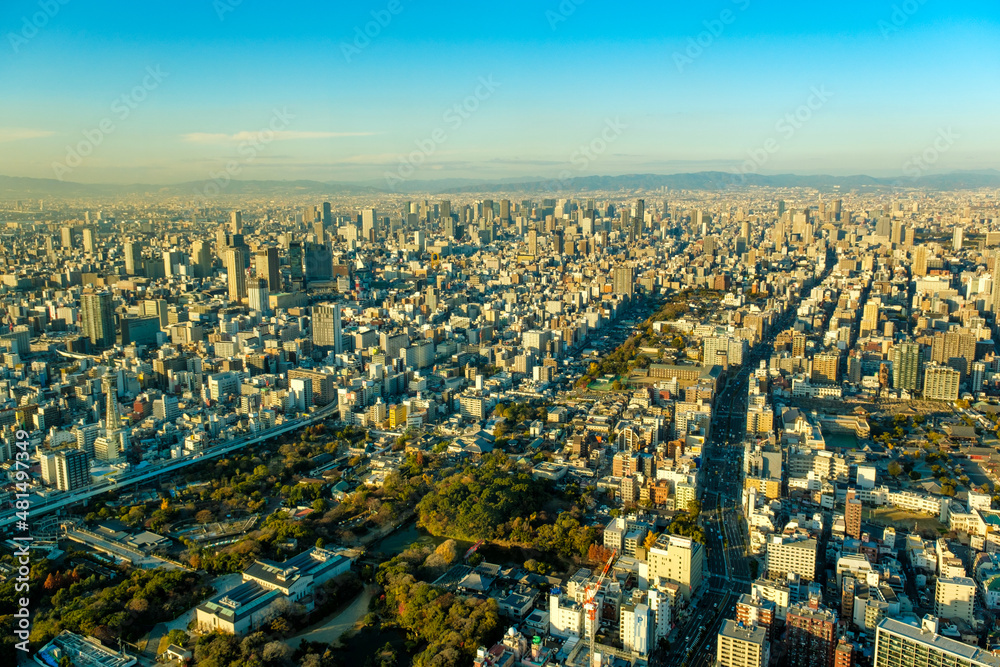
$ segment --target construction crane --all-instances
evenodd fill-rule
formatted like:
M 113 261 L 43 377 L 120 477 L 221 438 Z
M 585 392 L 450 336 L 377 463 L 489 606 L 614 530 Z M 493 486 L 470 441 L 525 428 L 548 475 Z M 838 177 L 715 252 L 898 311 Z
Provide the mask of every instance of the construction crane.
M 608 573 L 616 560 L 617 554 L 617 550 L 613 550 L 611 555 L 602 570 L 596 582 L 592 582 L 585 587 L 584 604 L 584 608 L 586 612 L 590 630 L 589 645 L 589 656 L 592 667 L 600 667 L 600 663 L 595 661 L 595 643 L 597 631 L 597 605 L 595 602 L 595 597 Z

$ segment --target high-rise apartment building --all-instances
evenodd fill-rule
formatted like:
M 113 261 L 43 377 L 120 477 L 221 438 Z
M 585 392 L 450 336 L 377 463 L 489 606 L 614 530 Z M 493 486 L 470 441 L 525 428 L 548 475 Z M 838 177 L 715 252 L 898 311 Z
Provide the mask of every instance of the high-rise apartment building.
M 717 637 L 716 660 L 715 665 L 719 667 L 767 667 L 770 659 L 770 643 L 764 628 L 756 626 L 741 626 L 735 620 L 727 619 L 720 630 Z
M 836 632 L 837 620 L 836 612 L 821 606 L 817 598 L 812 598 L 808 601 L 789 606 L 786 616 L 786 648 L 790 665 L 815 665 L 819 667 L 834 667 L 836 646 L 838 637 Z
M 922 360 L 920 345 L 914 342 L 909 342 L 896 345 L 892 352 L 893 370 L 893 386 L 897 389 L 904 389 L 912 392 L 921 390 L 923 385 Z
M 929 615 L 924 617 L 919 628 L 892 618 L 883 619 L 876 628 L 874 667 L 1000 667 L 1000 658 L 975 646 L 939 635 L 939 619 Z
M 958 370 L 945 366 L 930 364 L 925 367 L 923 385 L 923 398 L 931 400 L 940 400 L 953 401 L 958 399 L 961 379 L 961 374 Z
M 106 348 L 115 344 L 116 336 L 114 313 L 112 303 L 112 296 L 110 292 L 92 292 L 81 295 L 81 317 L 83 334 L 89 338 L 93 346 L 100 348 Z
M 935 615 L 940 618 L 961 620 L 971 627 L 974 623 L 973 613 L 976 595 L 976 583 L 969 577 L 939 577 L 935 584 Z
M 863 509 L 862 502 L 855 489 L 848 489 L 845 505 L 845 531 L 848 536 L 857 539 L 861 538 L 862 511 Z
M 813 357 L 811 381 L 817 383 L 835 384 L 839 383 L 839 372 L 840 356 L 836 353 L 825 353 L 821 354 L 817 354 Z
M 624 295 L 630 295 L 634 294 L 635 281 L 634 276 L 634 269 L 630 267 L 616 267 L 613 272 L 613 289 L 614 293 Z

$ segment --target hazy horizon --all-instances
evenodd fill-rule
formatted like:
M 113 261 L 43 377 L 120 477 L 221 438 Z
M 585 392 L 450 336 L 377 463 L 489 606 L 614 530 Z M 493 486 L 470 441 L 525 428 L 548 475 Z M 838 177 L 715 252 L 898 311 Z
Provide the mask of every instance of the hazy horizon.
M 1000 130 L 994 122 L 1000 27 L 993 4 L 851 3 L 834 7 L 769 7 L 747 0 L 727 0 L 697 7 L 642 8 L 641 15 L 588 2 L 515 3 L 499 8 L 471 8 L 454 2 L 429 8 L 397 0 L 334 8 L 312 3 L 281 11 L 235 0 L 216 0 L 160 8 L 112 1 L 98 13 L 69 0 L 42 13 L 37 2 L 12 2 L 0 9 L 6 57 L 0 60 L 0 78 L 9 97 L 0 125 L 4 174 L 88 183 L 173 183 L 210 179 L 225 171 L 238 180 L 307 180 L 362 183 L 463 178 L 487 180 L 705 171 L 892 176 L 1000 168 Z

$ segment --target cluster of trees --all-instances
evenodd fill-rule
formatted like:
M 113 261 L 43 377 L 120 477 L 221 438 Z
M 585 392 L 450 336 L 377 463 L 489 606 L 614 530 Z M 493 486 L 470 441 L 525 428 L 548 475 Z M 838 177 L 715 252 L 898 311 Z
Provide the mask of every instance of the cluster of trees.
M 674 517 L 666 529 L 666 533 L 689 537 L 700 543 L 705 543 L 704 532 L 702 528 L 698 525 L 697 520 L 701 510 L 700 503 L 696 500 L 689 502 L 687 511 L 679 513 Z
M 264 632 L 255 632 L 241 639 L 233 635 L 221 633 L 213 633 L 200 636 L 194 648 L 195 663 L 200 667 L 291 667 L 298 664 L 313 667 L 320 667 L 322 663 L 317 661 L 293 662 L 293 651 L 288 645 L 277 639 L 269 639 Z
M 65 629 L 85 635 L 92 635 L 103 641 L 115 643 L 118 637 L 133 641 L 157 623 L 173 619 L 208 596 L 210 591 L 197 574 L 178 570 L 134 570 L 128 578 L 115 585 L 110 585 L 106 577 L 93 575 L 75 580 L 72 573 L 47 572 L 42 580 L 47 583 L 51 574 L 53 595 L 39 598 L 31 635 L 31 643 L 40 646 Z M 46 590 L 44 582 L 40 590 Z
M 465 598 L 445 591 L 417 579 L 414 575 L 425 556 L 427 549 L 418 549 L 405 552 L 380 566 L 375 579 L 385 593 L 374 606 L 384 623 L 397 625 L 424 649 L 413 657 L 411 664 L 417 667 L 457 667 L 471 663 L 477 646 L 489 645 L 498 639 L 501 630 L 498 606 L 494 599 Z
M 596 529 L 580 524 L 581 510 L 574 505 L 570 510 L 557 513 L 554 522 L 544 508 L 555 500 L 546 483 L 533 479 L 529 474 L 516 471 L 507 457 L 501 453 L 495 452 L 484 457 L 478 467 L 470 466 L 441 480 L 417 505 L 420 524 L 433 534 L 471 541 L 482 539 L 515 544 L 566 557 L 581 558 L 586 556 L 590 545 L 596 539 Z

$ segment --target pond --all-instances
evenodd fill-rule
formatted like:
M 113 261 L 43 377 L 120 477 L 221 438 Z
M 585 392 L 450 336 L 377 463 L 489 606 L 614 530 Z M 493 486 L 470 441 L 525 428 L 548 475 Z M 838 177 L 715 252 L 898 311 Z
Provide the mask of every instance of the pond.
M 389 557 L 395 556 L 415 544 L 433 549 L 448 538 L 433 536 L 418 526 L 414 518 L 389 535 L 371 544 L 367 550 L 371 553 L 381 553 Z M 460 548 L 463 543 L 459 543 Z

